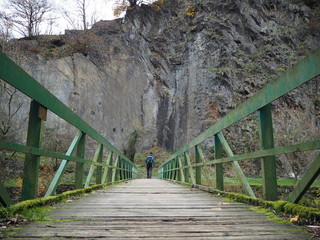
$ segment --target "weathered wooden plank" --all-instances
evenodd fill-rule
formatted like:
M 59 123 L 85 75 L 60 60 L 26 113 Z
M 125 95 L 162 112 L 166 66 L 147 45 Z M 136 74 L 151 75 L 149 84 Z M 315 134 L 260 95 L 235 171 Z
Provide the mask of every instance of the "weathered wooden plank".
M 300 231 L 298 227 L 286 224 L 281 224 L 269 221 L 265 215 L 252 211 L 246 205 L 213 197 L 208 193 L 194 189 L 155 179 L 139 179 L 98 191 L 87 197 L 60 205 L 49 214 L 49 219 L 53 219 L 53 221 L 38 222 L 18 231 L 14 239 L 53 238 L 111 239 L 180 239 L 307 239 L 311 236 Z

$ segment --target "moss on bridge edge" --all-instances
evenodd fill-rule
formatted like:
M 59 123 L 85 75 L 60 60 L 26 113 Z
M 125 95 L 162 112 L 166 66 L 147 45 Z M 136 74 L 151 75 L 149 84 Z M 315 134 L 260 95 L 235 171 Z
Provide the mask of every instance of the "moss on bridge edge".
M 46 197 L 23 201 L 6 208 L 0 208 L 0 219 L 7 218 L 11 217 L 24 211 L 24 210 L 36 207 L 46 206 L 54 203 L 58 203 L 68 199 L 70 197 L 75 196 L 82 195 L 86 193 L 89 193 L 96 190 L 105 188 L 105 187 L 111 185 L 109 184 L 103 184 L 105 185 L 99 184 L 101 185 L 95 185 L 85 188 L 69 191 L 53 196 Z
M 206 186 L 198 185 L 186 184 L 188 185 L 201 190 L 221 196 L 230 199 L 250 205 L 271 209 L 279 213 L 283 213 L 295 215 L 299 215 L 300 218 L 312 219 L 313 220 L 320 221 L 320 210 L 316 208 L 312 208 L 303 206 L 286 201 L 268 201 L 257 198 L 253 198 L 246 195 L 237 193 L 220 191 Z M 181 184 L 186 185 L 185 182 Z

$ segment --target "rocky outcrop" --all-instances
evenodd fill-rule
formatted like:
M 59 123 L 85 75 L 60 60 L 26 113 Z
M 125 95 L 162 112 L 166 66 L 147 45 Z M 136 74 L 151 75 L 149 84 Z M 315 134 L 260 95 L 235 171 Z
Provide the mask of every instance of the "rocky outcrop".
M 40 56 L 33 62 L 24 62 L 23 67 L 47 87 L 60 99 L 108 139 L 120 147 L 124 143 L 129 133 L 136 129 L 141 129 L 141 149 L 156 144 L 172 151 L 185 144 L 224 116 L 231 110 L 264 86 L 269 81 L 312 50 L 320 46 L 319 29 L 315 12 L 319 11 L 318 6 L 311 1 L 224 0 L 212 1 L 207 0 L 197 1 L 165 0 L 163 4 L 137 7 L 128 11 L 124 18 L 111 21 L 101 21 L 95 24 L 89 32 L 86 48 L 71 56 L 47 60 Z M 308 125 L 308 131 L 319 133 L 319 78 L 303 86 L 277 101 L 274 105 L 274 112 L 279 113 L 275 118 L 275 129 L 284 129 L 283 117 L 303 113 L 306 117 L 294 123 Z M 228 135 L 231 140 L 237 136 L 241 139 L 249 132 L 256 136 L 256 123 L 241 126 L 235 125 Z M 247 148 L 237 140 L 233 146 L 236 152 Z M 61 127 L 61 132 L 70 132 L 69 128 Z M 67 34 L 65 39 L 72 38 Z

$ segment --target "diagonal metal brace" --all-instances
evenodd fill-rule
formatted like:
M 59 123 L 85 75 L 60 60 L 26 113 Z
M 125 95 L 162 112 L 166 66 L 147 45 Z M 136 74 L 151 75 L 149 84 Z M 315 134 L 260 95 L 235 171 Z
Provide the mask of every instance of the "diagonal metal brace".
M 238 162 L 236 161 L 232 161 L 231 163 L 236 173 L 237 177 L 238 178 L 243 189 L 246 193 L 248 195 L 251 197 L 256 197 L 243 172 Z M 225 138 L 222 132 L 219 132 L 217 135 L 225 151 L 229 157 L 234 156 L 233 152 Z

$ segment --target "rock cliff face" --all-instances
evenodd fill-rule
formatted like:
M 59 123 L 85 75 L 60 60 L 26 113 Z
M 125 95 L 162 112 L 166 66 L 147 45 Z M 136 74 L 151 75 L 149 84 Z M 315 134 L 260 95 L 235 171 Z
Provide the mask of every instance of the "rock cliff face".
M 104 136 L 118 146 L 123 145 L 129 133 L 136 129 L 141 129 L 141 147 L 146 148 L 155 143 L 171 151 L 182 146 L 203 131 L 261 88 L 268 82 L 312 50 L 320 46 L 319 10 L 315 1 L 221 0 L 211 1 L 207 0 L 193 1 L 166 0 L 163 4 L 143 5 L 128 11 L 124 18 L 111 21 L 101 21 L 95 24 L 89 32 L 90 38 L 84 51 L 58 59 L 46 59 L 39 56 L 32 63 L 24 62 L 23 67 Z M 319 78 L 280 99 L 274 104 L 275 122 L 276 130 L 283 129 L 286 124 L 284 119 L 299 119 L 291 121 L 319 135 L 319 115 L 320 101 Z M 234 130 L 228 133 L 231 140 L 235 135 L 244 137 L 248 131 L 255 134 L 256 124 L 241 126 L 233 126 Z M 60 132 L 71 132 L 63 125 Z

